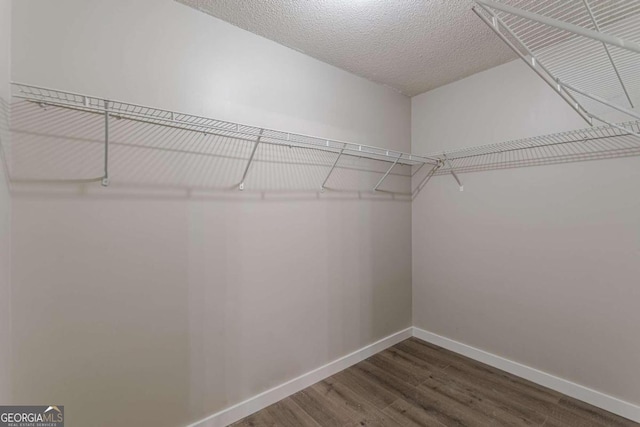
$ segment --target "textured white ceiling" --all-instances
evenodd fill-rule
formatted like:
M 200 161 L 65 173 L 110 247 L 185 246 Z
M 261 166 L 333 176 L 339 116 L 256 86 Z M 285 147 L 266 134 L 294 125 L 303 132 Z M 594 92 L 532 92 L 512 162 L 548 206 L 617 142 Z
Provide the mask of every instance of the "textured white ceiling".
M 232 0 L 177 0 L 230 23 L 358 75 L 392 87 L 407 95 L 412 96 L 511 60 L 516 57 L 471 10 L 472 0 Z

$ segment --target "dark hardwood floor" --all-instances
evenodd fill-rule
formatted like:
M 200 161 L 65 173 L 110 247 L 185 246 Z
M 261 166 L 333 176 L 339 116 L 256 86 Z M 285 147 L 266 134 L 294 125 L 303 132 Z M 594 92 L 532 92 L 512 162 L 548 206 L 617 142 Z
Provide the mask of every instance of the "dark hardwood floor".
M 640 426 L 636 423 L 499 370 L 414 338 L 410 338 L 335 375 L 311 386 L 236 423 L 236 427 L 259 426 L 284 426 L 288 427 L 315 426 L 480 426 L 493 425 L 516 426 Z

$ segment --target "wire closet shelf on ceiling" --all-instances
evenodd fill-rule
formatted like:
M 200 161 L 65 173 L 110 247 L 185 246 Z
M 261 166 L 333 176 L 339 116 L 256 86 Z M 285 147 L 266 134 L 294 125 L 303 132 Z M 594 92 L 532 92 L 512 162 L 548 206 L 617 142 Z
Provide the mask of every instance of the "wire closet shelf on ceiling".
M 444 161 L 434 169 L 433 174 L 453 174 L 460 185 L 456 172 L 469 172 L 505 168 L 640 155 L 640 115 L 635 108 L 640 105 L 640 0 L 611 1 L 593 0 L 476 0 L 473 10 L 480 19 L 585 120 L 590 128 L 453 151 L 431 156 Z M 594 127 L 596 122 L 604 126 Z
M 640 114 L 634 108 L 640 106 L 640 0 L 565 0 L 476 0 L 473 9 L 477 16 L 535 72 L 561 96 L 588 124 L 603 123 L 614 127 L 618 126 L 610 117 L 617 117 L 614 121 L 639 120 Z

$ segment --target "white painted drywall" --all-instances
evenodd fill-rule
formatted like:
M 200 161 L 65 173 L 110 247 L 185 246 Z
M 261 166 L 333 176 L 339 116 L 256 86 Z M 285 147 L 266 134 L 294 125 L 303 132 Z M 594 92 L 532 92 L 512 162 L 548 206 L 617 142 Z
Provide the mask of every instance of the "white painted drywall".
M 460 192 L 451 176 L 434 177 L 413 202 L 413 317 L 415 326 L 513 360 L 638 405 L 640 401 L 640 372 L 637 368 L 640 354 L 640 339 L 637 326 L 640 322 L 640 200 L 637 196 L 640 176 L 640 157 L 463 174 L 464 192 Z M 524 65 L 515 61 L 412 98 L 412 149 L 416 154 L 459 148 L 585 127 L 576 114 Z
M 186 425 L 411 325 L 411 209 L 409 200 L 359 197 L 355 194 L 300 192 L 240 193 L 235 189 L 191 193 L 170 178 L 190 173 L 201 160 L 162 157 L 151 152 L 113 145 L 112 186 L 104 190 L 98 184 L 70 186 L 16 184 L 14 201 L 13 299 L 15 400 L 27 402 L 55 402 L 66 405 L 69 424 L 99 426 L 128 425 L 160 427 Z M 327 65 L 170 0 L 61 0 L 53 2 L 22 0 L 13 4 L 13 80 L 249 123 L 406 150 L 410 147 L 410 100 L 396 92 Z M 17 177 L 46 179 L 40 167 L 100 173 L 100 144 L 96 157 L 86 156 L 82 144 L 74 152 L 66 139 L 47 139 L 24 131 L 25 127 L 52 125 L 46 121 L 15 122 L 20 131 L 12 155 Z M 252 185 L 287 182 L 286 169 L 272 169 L 257 163 Z M 72 121 L 67 114 L 53 124 L 64 130 L 83 132 L 87 126 L 99 142 L 102 123 Z M 244 161 L 231 168 L 209 166 L 211 173 L 241 174 Z
M 0 404 L 12 403 L 11 396 L 11 277 L 10 271 L 11 267 L 11 204 L 5 158 L 5 149 L 8 145 L 8 111 L 10 68 L 11 5 L 10 0 L 0 0 L 0 344 L 0 396 Z

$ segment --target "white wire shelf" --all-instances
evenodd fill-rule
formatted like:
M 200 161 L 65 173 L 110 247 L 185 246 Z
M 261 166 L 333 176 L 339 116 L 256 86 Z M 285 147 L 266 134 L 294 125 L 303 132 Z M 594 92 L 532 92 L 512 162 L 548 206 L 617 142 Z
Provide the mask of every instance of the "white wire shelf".
M 208 134 L 255 142 L 259 137 L 262 144 L 274 144 L 326 151 L 375 160 L 412 166 L 426 163 L 435 164 L 436 160 L 394 150 L 367 145 L 324 138 L 225 121 L 194 115 L 124 102 L 104 99 L 86 95 L 12 82 L 12 97 L 39 103 L 44 106 L 54 106 L 101 114 L 108 112 L 111 118 L 133 120 Z
M 127 103 L 21 84 L 13 84 L 13 95 L 21 101 L 12 112 L 12 120 L 20 134 L 16 141 L 25 141 L 24 152 L 32 151 L 31 146 L 46 138 L 55 139 L 64 145 L 65 154 L 61 152 L 56 159 L 44 160 L 45 164 L 64 164 L 67 169 L 81 168 L 69 163 L 68 156 L 77 151 L 86 151 L 94 164 L 100 153 L 89 147 L 103 146 L 104 176 L 95 179 L 107 186 L 109 175 L 109 130 L 111 130 L 115 152 L 114 173 L 127 175 L 123 149 L 150 149 L 167 154 L 175 153 L 212 158 L 211 164 L 216 170 L 231 169 L 215 180 L 228 188 L 238 185 L 242 189 L 247 178 L 251 189 L 258 184 L 254 177 L 247 177 L 253 161 L 260 172 L 283 160 L 295 165 L 296 179 L 308 179 L 316 189 L 323 190 L 335 168 L 339 179 L 349 173 L 352 181 L 356 174 L 369 173 L 369 177 L 361 182 L 377 191 L 384 180 L 399 177 L 391 170 L 397 165 L 413 166 L 415 170 L 410 175 L 426 174 L 426 180 L 433 175 L 452 174 L 462 188 L 458 173 L 640 155 L 640 121 L 608 125 L 421 156 L 357 144 L 319 138 L 222 121 Z M 373 160 L 377 165 L 370 171 L 355 163 L 361 158 Z M 286 150 L 291 147 L 314 154 L 306 157 Z M 90 144 L 70 146 L 64 141 L 82 141 Z M 275 151 L 259 151 L 258 145 L 274 147 Z M 234 140 L 244 142 L 240 148 L 228 145 Z M 38 177 L 44 179 L 48 170 L 45 166 Z M 342 160 L 337 168 L 338 162 L 344 154 L 354 161 Z M 197 140 L 182 134 L 201 135 Z M 165 168 L 166 162 L 160 162 L 156 169 Z M 195 174 L 189 181 L 201 182 Z M 133 129 L 128 124 L 146 126 Z M 38 152 L 54 153 L 47 149 Z M 23 152 L 17 147 L 16 154 Z M 104 139 L 99 135 L 104 130 Z M 209 140 L 212 135 L 217 139 Z
M 433 172 L 434 175 L 442 175 L 454 172 L 460 173 L 571 162 L 633 156 L 640 155 L 640 139 L 632 133 L 640 133 L 640 120 L 618 124 L 614 126 L 608 125 L 534 137 L 429 155 L 442 160 L 442 166 Z
M 381 172 L 382 176 L 373 187 L 373 191 L 382 191 L 379 187 L 392 173 L 394 166 L 422 166 L 426 164 L 437 165 L 439 160 L 403 152 L 356 143 L 348 142 L 253 126 L 124 102 L 105 99 L 81 94 L 18 83 L 12 83 L 12 97 L 46 108 L 50 106 L 87 113 L 104 116 L 104 173 L 100 180 L 103 186 L 109 185 L 109 130 L 113 127 L 114 119 L 123 119 L 148 125 L 156 125 L 182 131 L 223 138 L 228 141 L 244 141 L 253 143 L 238 186 L 239 190 L 244 190 L 251 166 L 254 162 L 259 146 L 269 146 L 284 147 L 315 151 L 333 157 L 325 166 L 329 168 L 319 188 L 323 192 L 332 174 L 344 156 L 354 159 L 366 159 L 389 164 L 389 168 Z
M 476 0 L 475 12 L 497 35 L 519 55 L 521 59 L 555 90 L 567 103 L 591 125 L 595 122 L 615 126 L 608 118 L 612 113 L 623 114 L 626 120 L 639 120 L 640 114 L 635 108 L 640 106 L 640 0 L 609 1 L 597 0 Z

